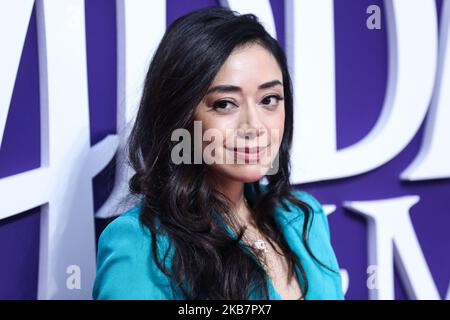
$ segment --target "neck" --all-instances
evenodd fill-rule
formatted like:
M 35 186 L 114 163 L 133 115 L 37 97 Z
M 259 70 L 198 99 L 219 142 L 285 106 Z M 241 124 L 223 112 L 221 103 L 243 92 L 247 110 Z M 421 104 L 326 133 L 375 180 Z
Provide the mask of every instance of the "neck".
M 251 213 L 248 209 L 245 202 L 244 191 L 244 183 L 239 181 L 233 180 L 223 176 L 215 175 L 211 177 L 215 189 L 223 194 L 232 202 L 233 206 L 233 210 L 235 213 L 237 220 L 242 223 L 246 224 L 250 223 L 251 219 Z

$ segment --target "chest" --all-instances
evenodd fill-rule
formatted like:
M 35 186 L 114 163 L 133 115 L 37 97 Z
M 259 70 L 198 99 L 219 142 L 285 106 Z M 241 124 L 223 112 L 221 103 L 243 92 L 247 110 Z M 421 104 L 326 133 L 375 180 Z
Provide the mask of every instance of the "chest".
M 289 274 L 289 264 L 287 259 L 282 253 L 280 248 L 276 245 L 276 250 L 270 245 L 266 245 L 267 250 L 265 252 L 261 262 L 265 263 L 269 277 L 274 287 L 274 288 L 283 300 L 294 300 L 299 299 L 302 295 L 302 293 L 297 273 L 293 269 L 291 277 Z

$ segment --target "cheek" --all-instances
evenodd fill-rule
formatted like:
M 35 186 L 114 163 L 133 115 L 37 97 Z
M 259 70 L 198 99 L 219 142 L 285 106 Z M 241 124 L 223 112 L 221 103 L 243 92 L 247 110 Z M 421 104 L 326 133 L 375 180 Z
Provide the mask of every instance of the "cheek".
M 278 114 L 271 118 L 271 121 L 268 122 L 268 127 L 270 134 L 272 143 L 276 144 L 280 144 L 283 136 L 284 130 L 284 125 L 285 119 L 284 112 L 280 112 L 280 114 Z
M 229 137 L 227 136 L 233 131 L 234 121 L 232 117 L 219 116 L 212 114 L 200 116 L 197 120 L 201 121 L 202 131 L 201 137 L 196 137 L 197 141 L 202 145 L 203 156 L 210 161 L 212 156 L 217 162 L 225 161 L 224 159 L 226 151 L 225 152 L 224 146 L 226 142 Z

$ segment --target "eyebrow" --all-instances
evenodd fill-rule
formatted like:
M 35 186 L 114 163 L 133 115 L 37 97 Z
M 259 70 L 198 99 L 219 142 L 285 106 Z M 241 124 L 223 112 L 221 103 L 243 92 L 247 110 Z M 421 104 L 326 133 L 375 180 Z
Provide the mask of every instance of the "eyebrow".
M 213 87 L 212 87 L 208 90 L 206 94 L 213 92 L 227 93 L 230 92 L 241 92 L 242 90 L 240 87 L 232 85 L 218 85 Z M 265 89 L 273 87 L 277 85 L 284 85 L 278 80 L 273 80 L 262 84 L 258 86 L 258 89 Z

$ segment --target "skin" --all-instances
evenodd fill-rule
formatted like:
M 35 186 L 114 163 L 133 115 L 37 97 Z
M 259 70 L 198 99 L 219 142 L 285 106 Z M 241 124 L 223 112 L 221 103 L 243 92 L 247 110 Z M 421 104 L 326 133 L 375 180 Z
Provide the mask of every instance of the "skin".
M 251 44 L 234 50 L 217 73 L 209 89 L 222 85 L 238 87 L 231 90 L 214 90 L 208 93 L 196 108 L 194 120 L 201 121 L 202 133 L 211 132 L 215 133 L 213 141 L 201 141 L 204 152 L 208 145 L 214 149 L 213 155 L 216 161 L 210 165 L 211 171 L 211 180 L 219 191 L 223 193 L 232 201 L 238 213 L 238 219 L 250 224 L 250 212 L 245 208 L 243 192 L 244 183 L 248 183 L 258 181 L 266 174 L 274 160 L 280 146 L 284 129 L 285 116 L 283 83 L 282 72 L 276 60 L 269 51 L 258 44 Z M 246 161 L 236 157 L 233 147 L 256 147 L 266 147 L 261 158 Z M 264 83 L 272 83 L 270 87 L 260 88 Z

